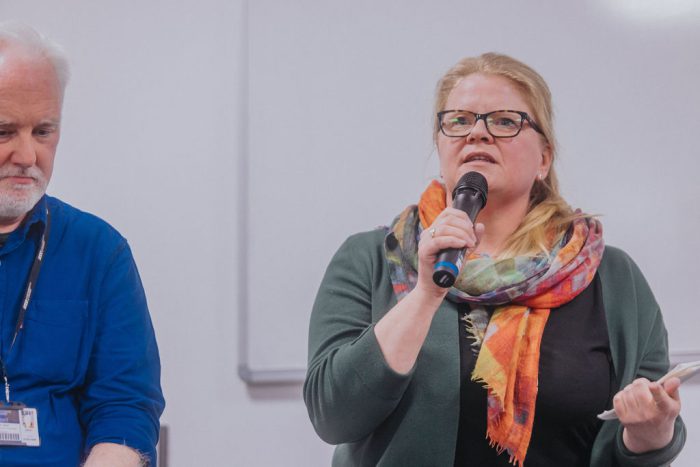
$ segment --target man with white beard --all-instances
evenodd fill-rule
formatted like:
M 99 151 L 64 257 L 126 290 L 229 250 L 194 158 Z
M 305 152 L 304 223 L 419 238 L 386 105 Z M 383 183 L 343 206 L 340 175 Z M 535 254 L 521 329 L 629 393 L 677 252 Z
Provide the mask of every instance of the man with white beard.
M 155 448 L 164 402 L 160 386 L 160 364 L 157 346 L 140 278 L 126 240 L 105 222 L 44 193 L 51 177 L 61 126 L 61 108 L 68 75 L 67 62 L 60 49 L 29 27 L 12 24 L 0 24 L 0 371 L 5 389 L 0 408 L 0 465 L 45 466 L 133 466 L 155 464 Z

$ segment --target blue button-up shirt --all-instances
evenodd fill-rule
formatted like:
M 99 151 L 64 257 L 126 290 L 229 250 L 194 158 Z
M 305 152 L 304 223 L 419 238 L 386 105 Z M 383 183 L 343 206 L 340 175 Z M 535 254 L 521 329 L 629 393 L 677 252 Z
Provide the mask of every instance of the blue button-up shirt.
M 95 443 L 109 442 L 127 445 L 138 450 L 155 462 L 155 449 L 164 402 L 160 385 L 160 364 L 157 346 L 140 278 L 127 242 L 116 230 L 95 216 L 80 211 L 54 198 L 44 196 L 24 223 L 10 235 L 0 252 L 0 352 L 7 369 L 12 400 L 37 409 L 41 447 L 0 447 L 0 466 L 78 466 Z M 50 229 L 45 256 L 24 322 L 14 347 L 10 350 L 21 300 L 46 221 L 46 207 L 50 210 Z

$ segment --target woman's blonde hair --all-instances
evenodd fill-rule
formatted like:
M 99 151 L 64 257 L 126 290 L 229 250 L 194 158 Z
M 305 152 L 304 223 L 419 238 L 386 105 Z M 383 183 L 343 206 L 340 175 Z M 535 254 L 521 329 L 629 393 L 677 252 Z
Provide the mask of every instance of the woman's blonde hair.
M 437 112 L 444 110 L 450 92 L 466 76 L 476 73 L 499 76 L 509 79 L 517 87 L 533 113 L 532 117 L 541 129 L 551 152 L 552 162 L 547 176 L 542 180 L 537 179 L 532 187 L 528 212 L 517 230 L 511 235 L 498 256 L 503 258 L 549 251 L 554 243 L 565 233 L 571 221 L 583 215 L 575 213 L 561 196 L 554 167 L 557 146 L 553 126 L 553 115 L 550 90 L 542 77 L 534 70 L 527 65 L 506 55 L 491 53 L 486 53 L 477 57 L 464 58 L 449 70 L 440 80 L 437 85 L 434 111 L 435 119 L 433 139 L 437 143 L 439 128 Z

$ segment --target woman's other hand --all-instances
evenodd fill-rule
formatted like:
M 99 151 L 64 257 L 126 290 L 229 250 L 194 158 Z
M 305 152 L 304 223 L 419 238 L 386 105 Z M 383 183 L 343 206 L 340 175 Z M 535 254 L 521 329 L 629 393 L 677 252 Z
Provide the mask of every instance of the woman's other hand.
M 484 225 L 479 223 L 474 226 L 465 212 L 448 206 L 435 220 L 430 227 L 424 230 L 421 235 L 418 247 L 418 254 L 419 262 L 417 287 L 430 296 L 444 297 L 449 289 L 440 287 L 435 284 L 432 277 L 434 268 L 439 252 L 448 248 L 466 248 L 472 250 L 477 246 L 484 231 Z
M 640 377 L 616 394 L 613 400 L 613 404 L 620 421 L 624 427 L 623 436 L 623 441 L 628 450 L 634 453 L 641 453 L 662 448 L 669 444 L 673 437 L 675 420 L 679 414 L 681 406 L 679 392 L 680 380 L 676 378 L 671 378 L 661 384 Z

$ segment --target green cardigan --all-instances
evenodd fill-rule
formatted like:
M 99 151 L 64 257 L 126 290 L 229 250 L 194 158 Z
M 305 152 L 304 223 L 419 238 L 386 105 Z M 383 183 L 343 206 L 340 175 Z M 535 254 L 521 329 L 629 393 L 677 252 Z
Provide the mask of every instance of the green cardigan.
M 333 456 L 333 466 L 453 466 L 459 419 L 460 393 L 460 358 L 455 304 L 445 299 L 435 316 L 423 347 L 411 372 L 405 375 L 394 372 L 386 363 L 376 340 L 373 325 L 396 304 L 383 249 L 384 229 L 351 236 L 333 257 L 318 292 L 310 320 L 308 371 L 303 391 L 309 415 L 316 431 L 325 442 L 338 445 Z M 628 256 L 619 249 L 606 247 L 599 270 L 617 388 L 623 387 L 638 377 L 656 380 L 669 368 L 667 335 L 659 308 L 641 272 Z M 685 442 L 685 427 L 679 416 L 672 442 L 666 448 L 636 456 L 624 448 L 621 437 L 622 429 L 618 421 L 605 421 L 593 445 L 591 466 L 655 466 L 667 464 L 677 456 Z

